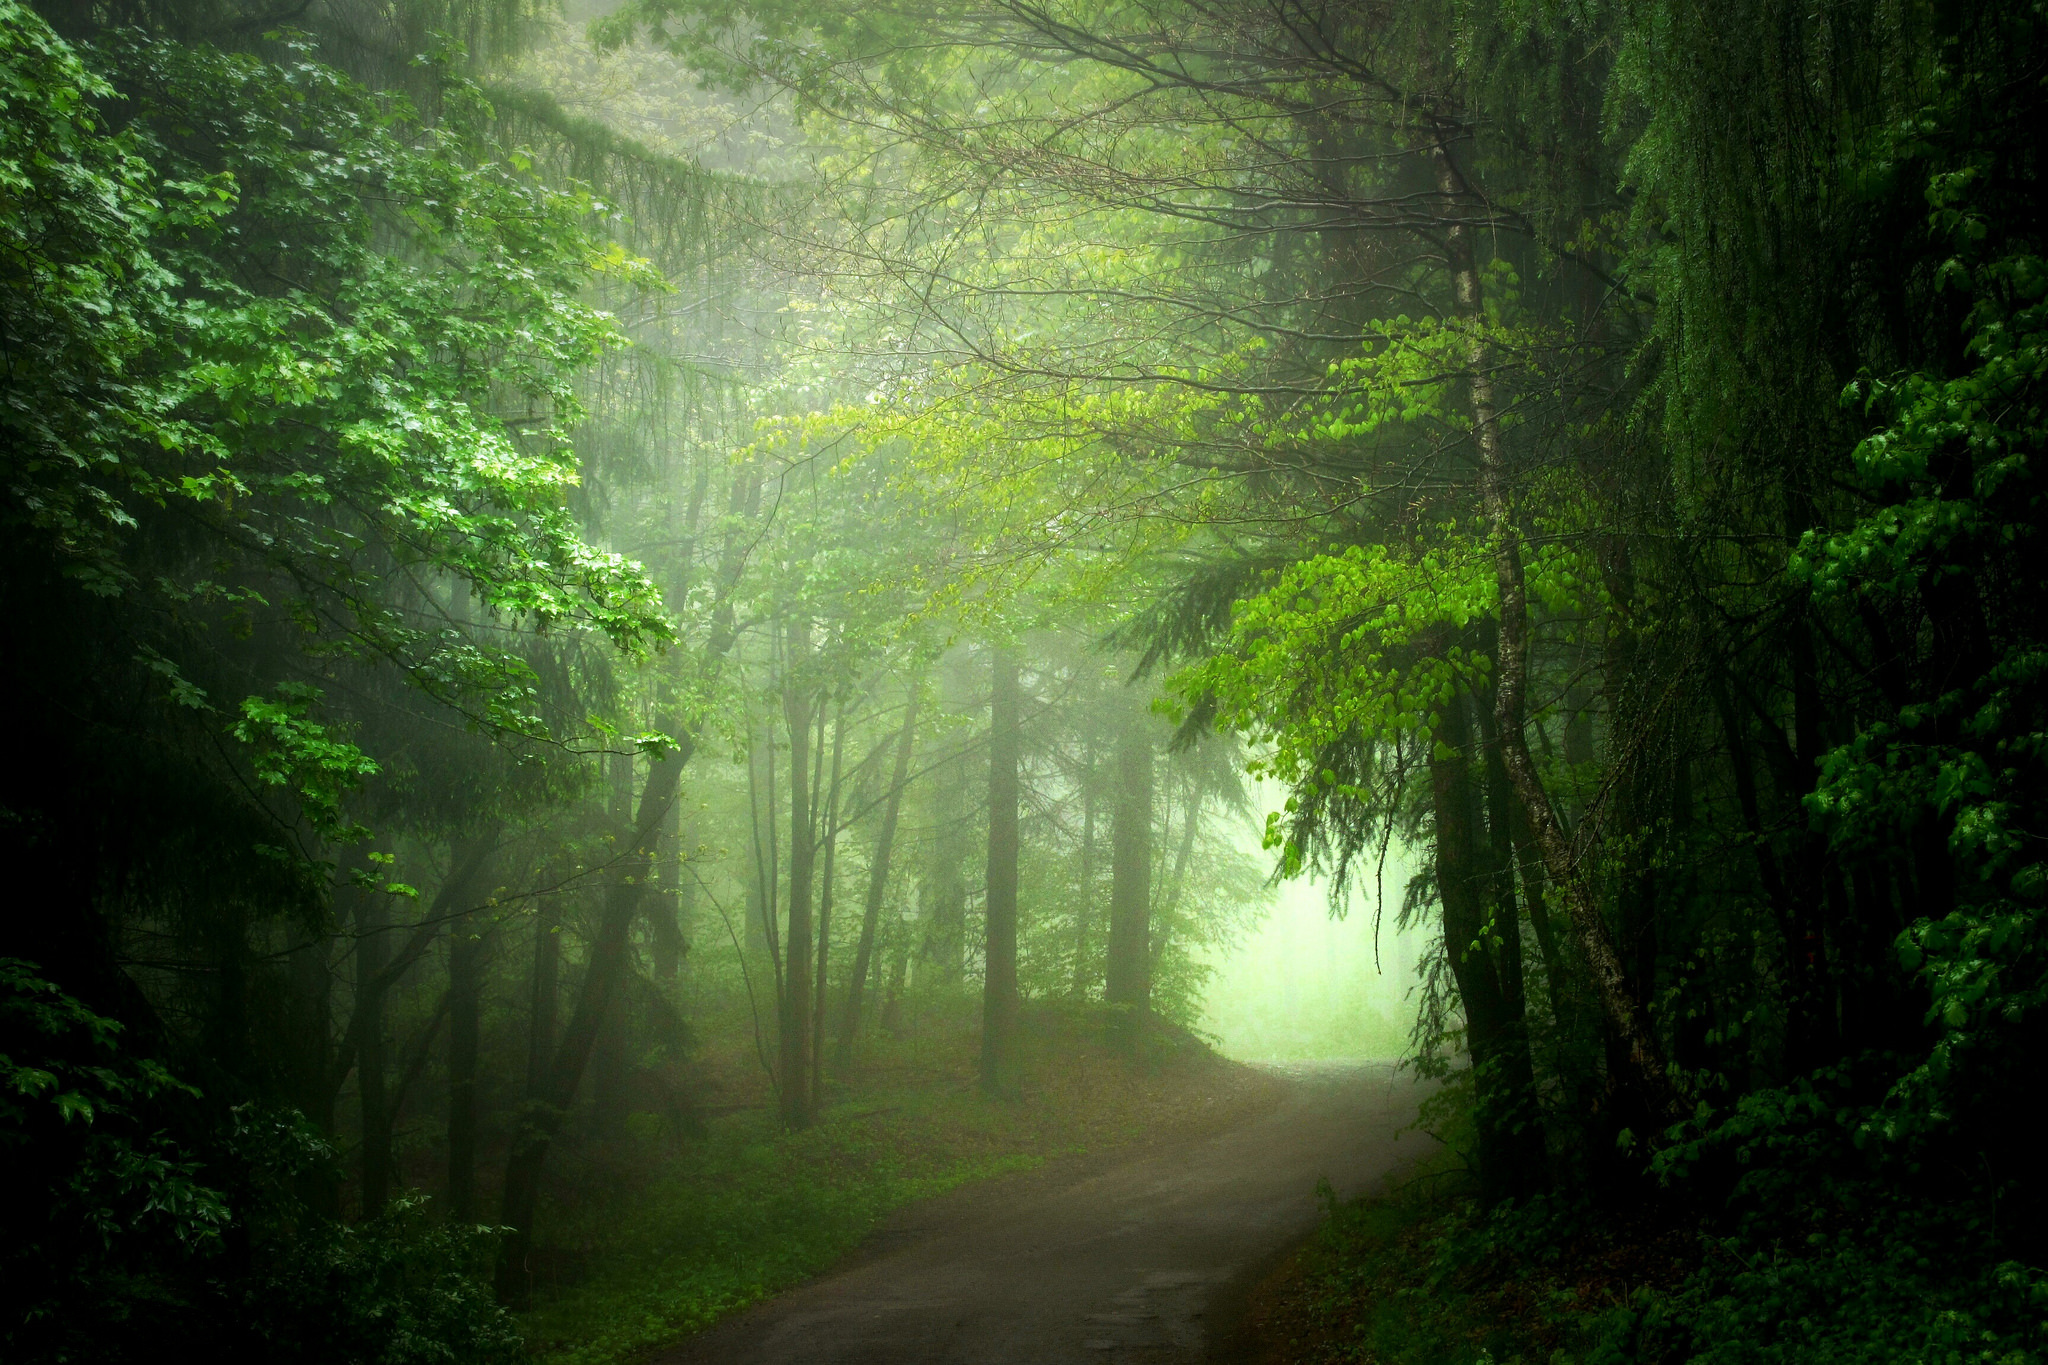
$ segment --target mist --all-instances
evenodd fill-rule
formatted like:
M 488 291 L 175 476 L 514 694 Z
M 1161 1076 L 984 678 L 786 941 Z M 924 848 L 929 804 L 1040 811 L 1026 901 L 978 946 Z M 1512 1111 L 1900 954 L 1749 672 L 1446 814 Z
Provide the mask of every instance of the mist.
M 1346 897 L 1342 917 L 1332 914 L 1327 886 L 1312 875 L 1281 883 L 1262 917 L 1237 944 L 1211 958 L 1215 971 L 1202 996 L 1199 1028 L 1213 1036 L 1224 1056 L 1247 1062 L 1397 1061 L 1408 1052 L 1421 965 L 1429 932 L 1421 926 L 1399 927 L 1401 906 L 1416 856 L 1413 849 L 1390 847 L 1382 876 L 1369 876 Z M 1261 852 L 1255 833 L 1243 836 L 1247 854 Z
M 2048 1036 L 2048 19 L 2044 0 L 1629 0 L 1624 5 L 1398 0 L 0 0 L 0 1154 L 0 1361 L 48 1365 L 194 1355 L 224 1365 L 1486 1365 L 2048 1360 L 2048 1198 L 2033 1107 Z

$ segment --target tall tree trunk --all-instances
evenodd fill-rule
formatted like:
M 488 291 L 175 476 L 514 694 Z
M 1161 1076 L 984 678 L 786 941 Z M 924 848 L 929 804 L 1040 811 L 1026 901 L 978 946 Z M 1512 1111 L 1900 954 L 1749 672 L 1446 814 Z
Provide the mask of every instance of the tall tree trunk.
M 1572 983 L 1547 902 L 1543 870 L 1526 817 L 1519 804 L 1511 802 L 1508 813 L 1525 908 L 1539 948 L 1553 1022 L 1562 1026 L 1567 1018 Z M 1502 782 L 1506 782 L 1504 766 L 1501 771 Z
M 676 904 L 678 941 L 677 945 L 678 967 L 691 953 L 696 924 L 699 884 L 697 872 L 692 865 L 698 846 L 698 835 L 695 821 L 686 819 L 680 823 L 678 834 L 677 882 L 678 888 Z
M 630 1107 L 629 1074 L 630 1033 L 628 1015 L 629 1004 L 623 988 L 602 1022 L 597 1034 L 589 1067 L 590 1090 L 587 1120 L 589 1133 L 598 1139 L 617 1140 L 624 1136 Z M 627 950 L 626 979 L 631 980 L 634 953 L 629 939 Z
M 1446 954 L 1462 1003 L 1475 1086 L 1481 1196 L 1488 1205 L 1530 1194 L 1541 1181 L 1544 1152 L 1535 1104 L 1533 1071 L 1522 1007 L 1503 970 L 1508 936 L 1520 934 L 1506 906 L 1489 913 L 1489 891 L 1498 887 L 1480 839 L 1477 793 L 1473 790 L 1470 723 L 1461 692 L 1442 705 L 1437 714 L 1430 773 L 1435 833 L 1435 864 Z
M 771 724 L 757 727 L 750 717 L 748 757 L 749 827 L 751 859 L 747 882 L 750 946 L 756 941 L 768 958 L 777 1020 L 781 1017 L 784 982 L 777 923 L 779 911 L 779 848 L 775 831 L 775 747 Z
M 809 1051 L 813 921 L 811 899 L 816 846 L 811 805 L 809 745 L 816 706 L 815 694 L 808 690 L 801 674 L 809 653 L 809 622 L 794 619 L 787 625 L 782 702 L 790 746 L 790 862 L 786 932 L 784 936 L 784 987 L 779 1022 L 780 1099 L 782 1120 L 789 1128 L 802 1129 L 810 1123 Z
M 478 1122 L 477 1096 L 481 1003 L 486 961 L 486 926 L 479 923 L 473 909 L 496 837 L 495 826 L 483 834 L 459 841 L 451 853 L 451 877 L 458 868 L 468 871 L 454 891 L 453 906 L 459 913 L 450 927 L 448 1006 L 449 1010 L 447 1156 L 448 1212 L 451 1222 L 474 1223 L 477 1215 L 475 1180 Z M 481 854 L 474 844 L 484 845 Z
M 1149 916 L 1148 980 L 1156 980 L 1174 929 L 1201 824 L 1202 792 L 1191 780 L 1188 784 L 1188 804 L 1180 830 L 1166 893 Z
M 884 902 L 893 846 L 913 750 L 919 699 L 918 684 L 912 681 L 904 725 L 898 739 L 892 774 L 870 867 L 860 933 L 853 967 L 847 979 L 834 1066 L 842 1074 L 849 1069 L 861 1016 L 865 983 L 870 973 L 882 906 Z
M 813 1115 L 823 1111 L 824 1061 L 828 990 L 828 967 L 832 912 L 836 888 L 835 871 L 844 733 L 844 702 L 836 708 L 828 791 L 820 823 L 823 852 L 817 938 L 817 956 L 810 1053 L 811 1063 L 811 1102 Z
M 923 959 L 930 965 L 933 984 L 948 988 L 959 988 L 964 978 L 966 884 L 963 869 L 969 801 L 965 758 L 957 755 L 942 764 L 939 777 L 939 796 L 936 802 L 937 826 L 921 901 L 929 897 L 924 909 Z
M 1608 803 L 1615 826 L 1646 836 L 1629 841 L 1617 868 L 1616 946 L 1632 996 L 1645 1011 L 1656 990 L 1656 911 L 1659 899 L 1658 856 L 1651 832 L 1656 829 L 1661 806 L 1660 785 L 1668 728 L 1646 696 L 1641 662 L 1645 653 L 1633 617 L 1636 591 L 1632 557 L 1622 536 L 1602 537 L 1600 565 L 1609 600 L 1601 660 L 1613 769 Z
M 1685 1113 L 1648 1013 L 1630 992 L 1627 976 L 1603 919 L 1597 885 L 1560 821 L 1529 752 L 1524 720 L 1529 662 L 1527 593 L 1518 535 L 1512 513 L 1500 424 L 1492 385 L 1490 352 L 1482 333 L 1484 310 L 1477 267 L 1467 227 L 1456 223 L 1446 230 L 1445 243 L 1459 312 L 1472 330 L 1466 356 L 1483 506 L 1493 531 L 1493 552 L 1500 621 L 1495 673 L 1495 715 L 1504 765 L 1532 829 L 1550 881 L 1560 889 L 1598 1000 L 1624 1052 L 1627 1080 L 1656 1119 L 1675 1123 Z M 1446 128 L 1435 154 L 1440 192 L 1452 202 L 1468 197 L 1448 149 L 1453 130 Z
M 1020 685 L 1017 658 L 1007 649 L 995 650 L 992 671 L 988 850 L 986 904 L 986 957 L 980 1073 L 984 1091 L 1001 1094 L 1013 1087 L 1018 1003 L 1017 959 L 1019 872 Z
M 906 988 L 910 953 L 910 928 L 902 919 L 892 919 L 889 931 L 885 936 L 890 963 L 889 977 L 884 992 L 879 1021 L 881 1029 L 893 1035 L 900 1032 L 902 1025 L 901 1008 L 903 995 Z
M 1517 864 L 1516 821 L 1512 789 L 1501 756 L 1498 732 L 1488 707 L 1477 708 L 1484 763 L 1487 842 L 1487 861 L 1493 888 L 1493 899 L 1501 944 L 1497 958 L 1501 985 L 1518 1029 L 1525 1029 L 1526 999 L 1520 908 L 1516 882 Z
M 386 988 L 383 984 L 388 959 L 388 898 L 378 890 L 359 893 L 355 905 L 355 997 L 351 1030 L 357 1034 L 358 1109 L 360 1122 L 359 1179 L 362 1217 L 373 1218 L 382 1213 L 389 1200 L 393 1169 L 390 1144 L 391 1124 L 386 1102 L 387 1038 L 384 1011 Z
M 1150 917 L 1154 799 L 1154 757 L 1152 736 L 1141 715 L 1127 716 L 1117 744 L 1118 784 L 1112 819 L 1112 882 L 1105 987 L 1105 1001 L 1125 1011 L 1124 1039 L 1134 1041 L 1150 1008 Z
M 1084 769 L 1082 778 L 1083 828 L 1079 863 L 1080 895 L 1078 905 L 1071 992 L 1077 998 L 1085 998 L 1092 983 L 1088 957 L 1090 932 L 1096 891 L 1095 850 L 1095 802 L 1094 781 L 1096 761 L 1095 749 L 1091 743 L 1084 752 Z
M 679 820 L 663 832 L 658 850 L 659 884 L 649 916 L 652 935 L 652 953 L 655 978 L 665 984 L 673 984 L 686 948 L 686 938 L 683 926 L 686 884 L 694 889 L 694 882 L 687 879 L 683 865 L 683 836 Z
M 590 1064 L 590 1132 L 601 1139 L 622 1138 L 629 1106 L 628 1077 L 630 1034 L 623 1004 L 611 1009 L 599 1027 Z M 634 762 L 632 754 L 610 753 L 603 757 L 607 784 L 607 815 L 615 848 L 629 848 L 633 826 L 633 792 Z M 634 953 L 629 941 L 629 962 Z
M 354 894 L 361 894 L 350 885 L 352 872 L 365 864 L 360 851 L 351 847 L 338 863 L 336 888 L 330 898 L 329 921 L 308 932 L 296 933 L 290 952 L 293 1012 L 291 1064 L 294 1097 L 308 1120 L 325 1138 L 334 1138 L 337 1089 L 332 1076 L 334 1066 L 333 999 L 334 975 L 329 964 L 336 928 L 344 915 L 352 914 Z M 327 1218 L 339 1216 L 339 1188 L 333 1168 L 324 1163 L 300 1175 L 301 1196 L 312 1210 Z
M 525 1090 L 529 1094 L 538 1094 L 543 1085 L 554 1048 L 559 989 L 560 945 L 560 910 L 558 897 L 553 893 L 544 893 L 539 899 L 535 919 L 533 953 L 530 984 L 528 1053 Z
M 1811 1006 L 1813 996 L 1800 916 L 1764 824 L 1745 729 L 1731 701 L 1724 672 L 1718 664 L 1709 669 L 1708 688 L 1720 723 L 1738 805 L 1754 854 L 1757 876 L 1773 914 L 1781 941 L 1787 1015 L 1784 1050 L 1787 1066 L 1796 1073 L 1810 1069 L 1815 1056 L 1811 1043 L 1815 1030 Z

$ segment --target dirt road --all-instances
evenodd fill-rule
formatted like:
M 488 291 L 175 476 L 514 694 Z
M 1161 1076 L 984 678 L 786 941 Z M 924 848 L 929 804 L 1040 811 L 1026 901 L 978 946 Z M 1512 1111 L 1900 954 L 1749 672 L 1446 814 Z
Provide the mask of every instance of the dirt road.
M 1316 1184 L 1326 1176 L 1341 1195 L 1359 1192 L 1423 1153 L 1428 1138 L 1396 1134 L 1413 1116 L 1416 1092 L 1386 1067 L 1294 1068 L 1277 1107 L 1216 1135 L 1152 1147 L 1124 1161 L 1001 1181 L 905 1211 L 852 1264 L 741 1315 L 661 1358 L 660 1365 L 1093 1365 L 1213 1361 L 1230 1355 L 1234 1307 L 1255 1280 L 1317 1221 Z

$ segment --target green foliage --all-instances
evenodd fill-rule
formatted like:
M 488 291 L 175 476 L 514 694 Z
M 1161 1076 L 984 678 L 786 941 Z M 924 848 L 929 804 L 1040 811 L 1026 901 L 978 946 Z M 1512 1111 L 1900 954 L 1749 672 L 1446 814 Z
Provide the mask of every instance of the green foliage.
M 1777 1235 L 1754 1223 L 1738 1235 L 1703 1238 L 1660 1230 L 1654 1220 L 1619 1226 L 1592 1210 L 1546 1200 L 1483 1215 L 1459 1198 L 1441 1170 L 1424 1165 L 1402 1193 L 1341 1203 L 1326 1197 L 1326 1219 L 1304 1256 L 1283 1327 L 1297 1336 L 1297 1358 L 1310 1362 L 1367 1361 L 1382 1365 L 1606 1365 L 1675 1360 L 1747 1365 L 1802 1361 L 1858 1362 L 1938 1361 L 1974 1365 L 2028 1365 L 2042 1359 L 2045 1283 L 2038 1271 L 1981 1257 L 1981 1229 L 1924 1201 L 1908 1199 L 1820 1217 L 1811 1198 L 1753 1205 Z M 1825 1162 L 1806 1166 L 1808 1178 L 1844 1192 L 1854 1181 L 1828 1181 Z
M 204 1341 L 219 1359 L 457 1365 L 515 1360 L 519 1342 L 483 1285 L 478 1253 L 489 1248 L 478 1232 L 430 1225 L 409 1205 L 374 1224 L 350 1227 L 309 1214 L 296 1195 L 297 1182 L 330 1166 L 335 1154 L 296 1114 L 241 1106 L 224 1115 L 209 1109 L 199 1091 L 122 1044 L 122 1026 L 90 1010 L 17 959 L 0 959 L 0 1141 L 20 1183 L 9 1209 L 3 1260 L 6 1318 L 0 1336 L 10 1361 L 129 1358 L 173 1340 Z
M 1564 1365 L 1580 1361 L 1575 1332 L 1557 1330 L 1574 1302 L 1570 1293 L 1553 1288 L 1532 1306 L 1526 1294 L 1503 1298 L 1500 1266 L 1518 1237 L 1499 1220 L 1476 1216 L 1458 1196 L 1461 1173 L 1450 1159 L 1425 1161 L 1404 1174 L 1402 1188 L 1385 1195 L 1340 1201 L 1326 1184 L 1319 1190 L 1325 1217 L 1302 1254 L 1272 1333 L 1291 1337 L 1289 1358 L 1314 1365 L 1344 1362 L 1401 1365 Z M 1555 1238 L 1569 1232 L 1569 1220 L 1550 1218 L 1545 1230 Z
M 6 524 L 78 586 L 245 637 L 258 619 L 287 618 L 314 656 L 394 660 L 419 687 L 496 728 L 537 734 L 529 671 L 516 655 L 419 627 L 391 601 L 392 578 L 443 571 L 466 583 L 485 610 L 540 628 L 588 627 L 628 650 L 666 639 L 656 590 L 636 564 L 585 542 L 568 500 L 579 479 L 566 434 L 579 415 L 575 375 L 621 342 L 613 319 L 578 298 L 596 280 L 658 288 L 649 268 L 586 230 L 607 208 L 584 188 L 550 188 L 494 152 L 484 131 L 491 113 L 474 88 L 445 75 L 438 124 L 301 56 L 278 63 L 118 34 L 98 50 L 70 48 L 31 13 L 9 2 L 0 52 L 8 116 L 0 133 L 7 244 L 0 318 L 12 356 L 6 399 Z M 336 796 L 369 770 L 317 726 L 318 693 L 295 683 L 287 701 L 251 698 L 227 730 L 263 749 L 263 780 L 293 787 L 314 817 L 332 822 Z M 204 713 L 213 703 L 168 649 L 151 663 L 179 704 Z M 118 128 L 97 106 L 120 94 Z
M 0 959 L 0 1143 L 21 1182 L 10 1218 L 4 1266 L 9 1305 L 5 1341 L 24 1358 L 59 1356 L 75 1342 L 145 1336 L 180 1305 L 179 1264 L 219 1254 L 233 1217 L 220 1192 L 207 1183 L 199 1162 L 158 1126 L 162 1102 L 198 1094 L 159 1065 L 120 1048 L 120 1025 L 89 1010 L 15 958 Z
M 371 1361 L 400 1365 L 508 1365 L 527 1357 L 512 1321 L 496 1304 L 487 1285 L 496 1238 L 486 1229 L 448 1225 L 429 1218 L 423 1198 L 400 1201 L 378 1220 L 353 1226 L 322 1219 L 293 1229 L 284 1245 L 271 1247 L 248 1279 L 235 1287 L 253 1358 L 349 1364 Z
M 1923 1146 L 1872 1140 L 1884 1112 L 1858 1099 L 1884 1071 L 1880 1058 L 1826 1069 L 1787 1088 L 1745 1095 L 1724 1119 L 1699 1125 L 1658 1153 L 1653 1167 L 1669 1182 L 1725 1183 L 1730 1192 L 1722 1221 L 1702 1236 L 1699 1268 L 1605 1323 L 1605 1360 L 1683 1358 L 1721 1362 L 1938 1360 L 2024 1363 L 2044 1358 L 2048 1280 L 2039 1269 L 2003 1256 L 1997 1189 L 1976 1190 L 1961 1198 Z
M 1820 599 L 1938 612 L 1938 633 L 1963 666 L 1947 685 L 1912 700 L 1827 755 L 1810 806 L 1838 846 L 1867 850 L 1927 828 L 1939 832 L 1956 869 L 1955 909 L 1917 922 L 1897 942 L 1900 963 L 1930 989 L 1927 1021 L 1942 1033 L 1931 1054 L 1902 1084 L 1902 1109 L 1886 1127 L 1932 1121 L 1953 1110 L 1954 1087 L 1988 1084 L 2048 997 L 2048 870 L 2031 837 L 2048 809 L 2048 641 L 2031 607 L 2002 601 L 1992 585 L 2036 581 L 2043 565 L 2041 526 L 2048 503 L 2040 456 L 2048 435 L 2048 265 L 2032 254 L 1973 262 L 1982 236 L 1965 210 L 1969 175 L 1942 175 L 1929 186 L 1937 227 L 1948 232 L 1957 253 L 1943 266 L 1942 279 L 1968 299 L 1966 367 L 1952 377 L 1920 373 L 1854 385 L 1847 396 L 1884 423 L 1855 449 L 1856 468 L 1876 507 L 1840 534 L 1810 534 L 1798 563 Z

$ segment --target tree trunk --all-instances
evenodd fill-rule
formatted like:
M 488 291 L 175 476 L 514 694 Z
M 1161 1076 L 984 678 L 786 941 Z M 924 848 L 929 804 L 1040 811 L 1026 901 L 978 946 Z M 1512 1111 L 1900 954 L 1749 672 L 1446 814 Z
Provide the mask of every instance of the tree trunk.
M 1501 943 L 1498 960 L 1501 985 L 1519 1030 L 1526 1027 L 1526 998 L 1520 907 L 1516 884 L 1517 847 L 1513 792 L 1500 753 L 1499 736 L 1489 708 L 1479 707 L 1478 716 L 1484 762 L 1487 827 L 1487 858 Z
M 559 903 L 555 893 L 545 893 L 539 900 L 535 920 L 533 958 L 530 983 L 529 1042 L 525 1089 L 527 1094 L 538 1094 L 543 1086 L 555 1043 L 560 957 L 560 924 Z
M 810 1046 L 811 1072 L 811 1104 L 813 1115 L 823 1111 L 824 1060 L 828 989 L 828 966 L 832 913 L 836 888 L 835 871 L 841 772 L 844 736 L 844 707 L 842 702 L 835 715 L 828 793 L 820 823 L 823 848 L 817 939 L 817 957 Z
M 362 1203 L 364 1217 L 375 1217 L 389 1200 L 395 1169 L 389 1146 L 399 1105 L 387 1092 L 388 1039 L 383 1011 L 389 991 L 436 940 L 470 878 L 491 847 L 488 842 L 476 844 L 454 870 L 398 953 L 388 955 L 386 901 L 378 892 L 364 896 L 358 915 L 357 996 L 334 1075 L 338 1085 L 352 1065 L 357 1069 L 362 1128 Z
M 884 993 L 879 1023 L 882 1029 L 892 1035 L 900 1032 L 902 1026 L 901 1005 L 907 982 L 910 947 L 910 928 L 900 918 L 892 919 L 889 932 L 886 936 L 890 962 L 890 974 Z
M 775 744 L 771 724 L 756 725 L 750 716 L 748 724 L 748 775 L 750 867 L 747 881 L 750 947 L 756 944 L 768 958 L 777 1020 L 782 1008 L 784 982 L 777 924 L 779 909 L 779 847 L 775 831 Z
M 476 899 L 477 883 L 472 875 L 457 893 L 457 904 L 466 908 L 449 931 L 449 1220 L 463 1224 L 477 1223 L 477 1052 L 483 1019 L 483 967 L 485 963 L 485 929 L 466 905 Z M 459 853 L 450 862 L 462 865 L 466 858 Z M 496 830 L 486 837 L 496 842 Z
M 473 1224 L 477 1217 L 475 1179 L 478 1122 L 477 1095 L 481 1003 L 486 963 L 487 926 L 478 923 L 474 908 L 498 833 L 495 826 L 480 835 L 459 841 L 451 853 L 451 869 L 463 869 L 465 874 L 454 890 L 453 907 L 460 912 L 451 925 L 449 955 L 449 1036 L 447 1060 L 449 1080 L 448 1139 L 448 1200 L 450 1221 Z
M 686 874 L 683 865 L 683 834 L 679 824 L 663 831 L 658 851 L 659 885 L 650 914 L 653 966 L 656 979 L 665 984 L 674 984 L 686 947 L 685 931 L 681 925 L 684 917 Z
M 697 872 L 692 865 L 698 845 L 698 836 L 695 821 L 685 820 L 680 824 L 678 833 L 677 880 L 678 888 L 676 901 L 678 966 L 687 959 L 692 950 L 693 936 L 695 932 L 699 884 Z
M 912 682 L 905 721 L 897 743 L 894 765 L 873 855 L 854 965 L 847 979 L 834 1066 L 842 1075 L 851 1065 L 854 1044 L 860 1021 L 865 983 L 870 973 L 882 906 L 884 902 L 892 850 L 913 749 L 919 697 L 918 685 Z
M 1472 331 L 1466 356 L 1483 506 L 1493 531 L 1493 554 L 1500 620 L 1495 675 L 1495 721 L 1500 737 L 1503 763 L 1532 829 L 1550 881 L 1559 888 L 1601 1006 L 1625 1053 L 1626 1079 L 1655 1118 L 1678 1122 L 1685 1112 L 1647 1012 L 1631 994 L 1626 975 L 1603 918 L 1597 887 L 1563 828 L 1529 752 L 1524 720 L 1529 661 L 1527 593 L 1519 542 L 1511 510 L 1499 419 L 1492 386 L 1489 349 L 1479 329 L 1484 317 L 1478 273 L 1467 228 L 1457 224 L 1447 228 L 1445 242 L 1459 311 Z M 1436 153 L 1440 191 L 1450 200 L 1464 198 L 1464 186 L 1449 154 L 1447 129 Z
M 598 931 L 592 943 L 575 1009 L 549 1062 L 542 1085 L 529 1096 L 515 1130 L 505 1177 L 500 1223 L 505 1229 L 495 1281 L 500 1302 L 522 1307 L 530 1296 L 529 1256 L 541 1174 L 549 1148 L 571 1108 L 604 1021 L 625 977 L 632 921 L 640 910 L 652 869 L 652 853 L 662 821 L 673 804 L 682 771 L 694 751 L 694 739 L 684 734 L 677 746 L 651 763 L 632 840 L 606 883 Z
M 630 1099 L 628 1080 L 630 1036 L 627 1015 L 627 1002 L 622 994 L 607 1013 L 598 1031 L 589 1068 L 590 1080 L 588 1131 L 596 1139 L 617 1140 L 625 1135 Z M 628 940 L 626 972 L 630 980 L 634 953 Z
M 1157 913 L 1148 916 L 1149 943 L 1148 952 L 1148 981 L 1158 979 L 1159 970 L 1176 925 L 1195 846 L 1200 831 L 1203 794 L 1192 780 L 1188 783 L 1188 806 L 1184 814 L 1166 894 L 1156 907 Z
M 1112 883 L 1105 986 L 1105 1001 L 1124 1010 L 1123 1036 L 1126 1042 L 1134 1041 L 1143 1026 L 1150 1005 L 1150 918 L 1154 789 L 1154 759 L 1152 738 L 1142 716 L 1127 716 L 1118 744 L 1118 787 L 1112 818 Z
M 1488 1205 L 1529 1195 L 1541 1182 L 1544 1153 L 1534 1094 L 1534 1079 L 1523 1010 L 1503 968 L 1509 936 L 1520 934 L 1506 907 L 1489 907 L 1488 891 L 1497 885 L 1479 838 L 1477 799 L 1473 789 L 1470 727 L 1465 700 L 1460 692 L 1438 710 L 1430 769 L 1435 835 L 1435 863 L 1446 953 L 1462 1004 L 1475 1086 L 1481 1197 Z
M 356 1064 L 361 1135 L 359 1170 L 361 1214 L 366 1220 L 382 1213 L 389 1200 L 393 1169 L 389 1137 L 391 1127 L 386 1098 L 387 1059 L 384 1008 L 386 989 L 382 983 L 387 966 L 388 900 L 379 890 L 359 893 L 355 908 L 355 969 L 356 991 L 350 1030 L 357 1035 Z
M 982 1089 L 994 1095 L 1013 1089 L 1018 1001 L 1017 964 L 1019 868 L 1020 686 L 1017 659 L 1008 649 L 997 649 L 992 670 L 988 851 L 986 903 L 986 953 L 980 1069 Z
M 937 827 L 921 901 L 927 898 L 922 956 L 930 966 L 933 983 L 947 988 L 959 988 L 964 978 L 966 884 L 962 869 L 968 804 L 965 758 L 957 755 L 942 765 L 939 796 L 936 803 Z
M 589 1131 L 603 1140 L 623 1137 L 629 1104 L 627 1088 L 629 1033 L 623 1007 L 610 1009 L 598 1031 L 590 1064 Z M 615 849 L 629 849 L 633 825 L 633 755 L 610 752 L 603 757 L 607 788 L 607 814 Z M 629 963 L 634 951 L 628 942 Z
M 333 994 L 334 976 L 329 963 L 337 925 L 353 910 L 354 896 L 361 893 L 351 885 L 351 873 L 365 864 L 359 847 L 346 850 L 337 868 L 337 884 L 330 898 L 329 919 L 312 932 L 294 932 L 290 953 L 293 1013 L 291 1058 L 293 1095 L 308 1120 L 325 1138 L 334 1139 L 337 1090 L 334 1080 Z M 324 1217 L 339 1217 L 339 1190 L 334 1168 L 322 1162 L 300 1175 L 300 1193 L 310 1209 Z
M 787 923 L 784 937 L 784 985 L 779 1022 L 780 1100 L 782 1122 L 792 1129 L 802 1129 L 810 1123 L 809 1051 L 813 921 L 811 899 L 816 847 L 811 806 L 809 745 L 816 706 L 815 696 L 805 688 L 799 674 L 809 652 L 809 623 L 793 619 L 786 628 L 785 678 L 782 703 L 790 744 L 790 862 Z
M 1089 940 L 1096 887 L 1096 875 L 1094 863 L 1095 839 L 1095 803 L 1094 780 L 1096 759 L 1092 742 L 1084 753 L 1084 769 L 1082 778 L 1083 828 L 1079 863 L 1080 894 L 1078 904 L 1071 992 L 1078 999 L 1085 998 L 1093 982 L 1088 960 Z

